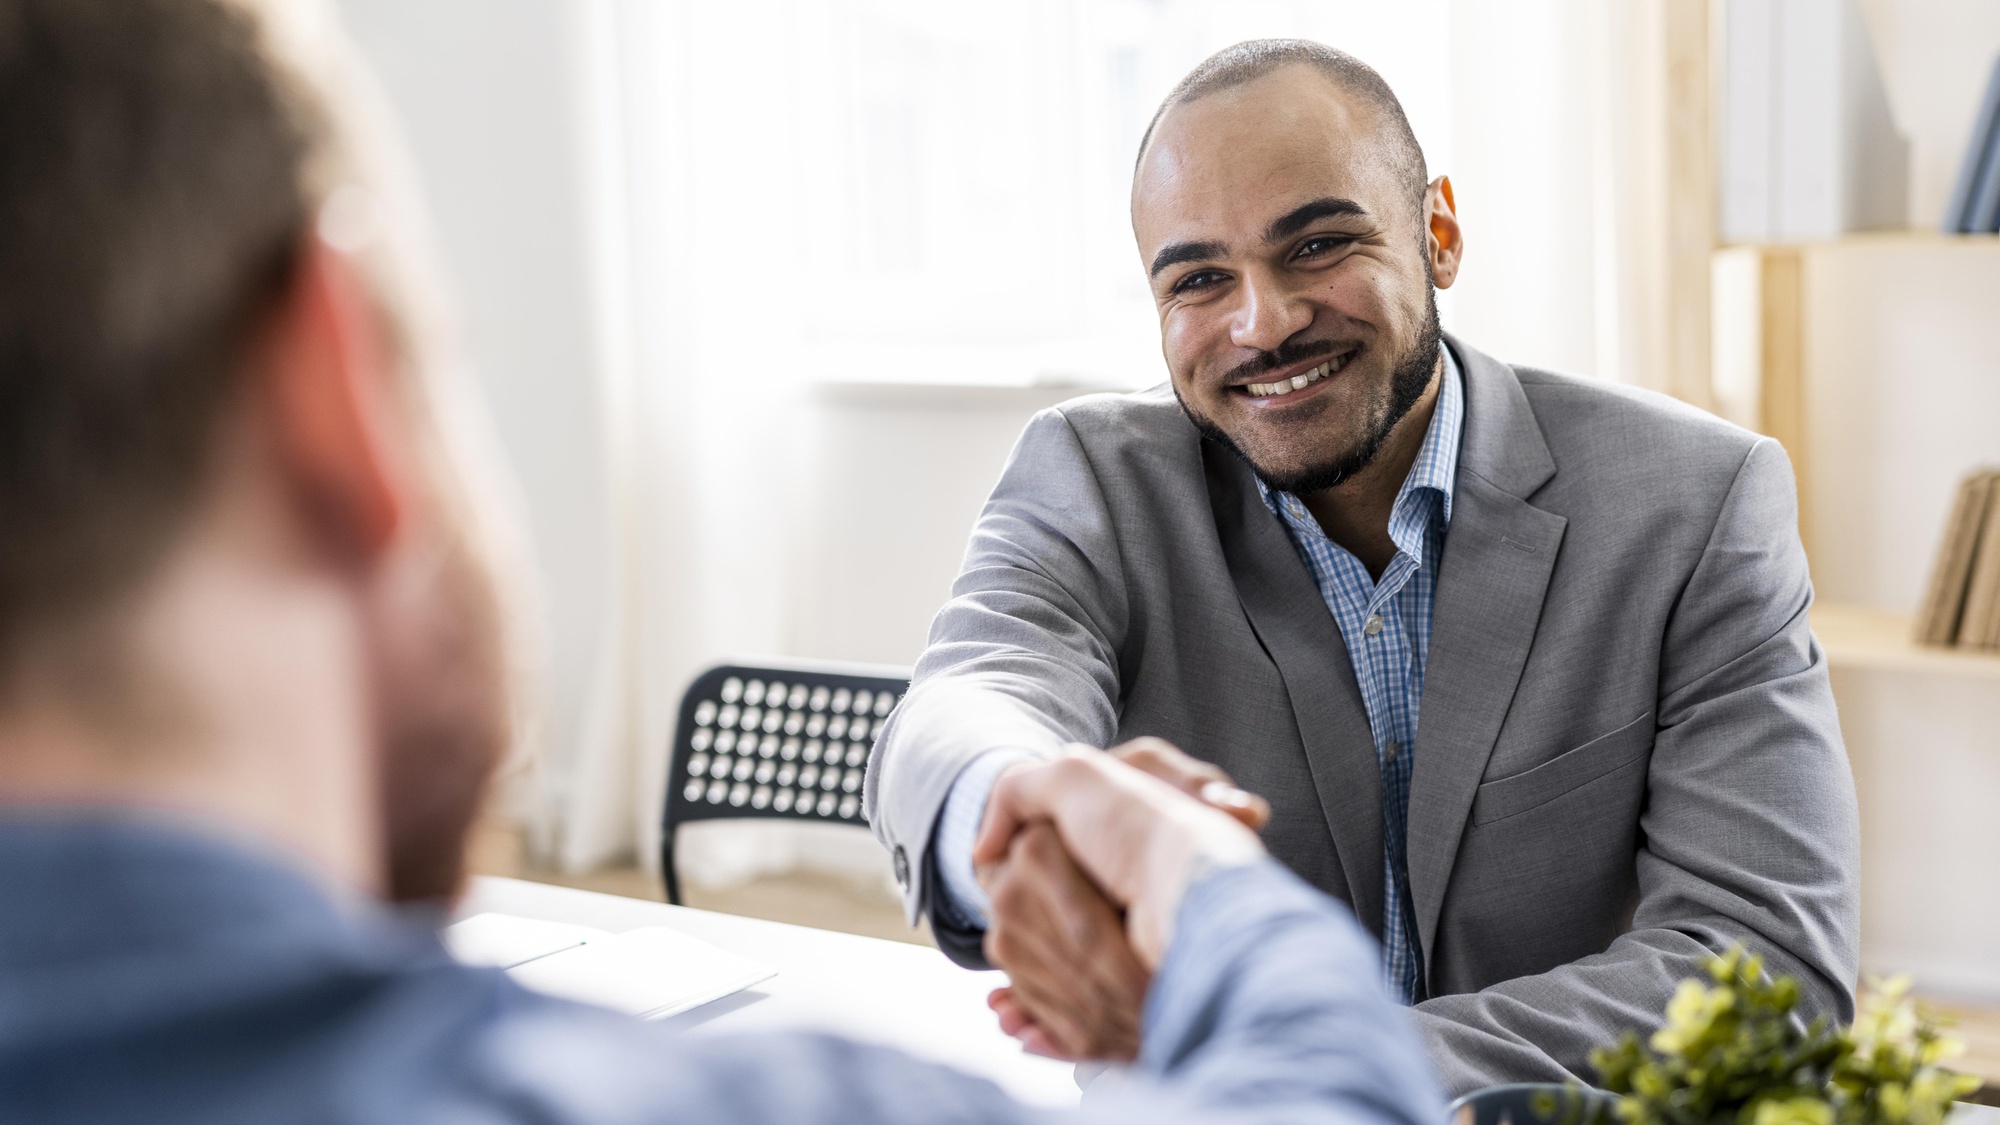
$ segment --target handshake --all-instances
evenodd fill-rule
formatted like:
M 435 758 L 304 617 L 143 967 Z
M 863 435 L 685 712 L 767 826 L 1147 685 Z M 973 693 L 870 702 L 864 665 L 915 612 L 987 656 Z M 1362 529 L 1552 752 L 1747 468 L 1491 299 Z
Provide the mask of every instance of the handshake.
M 1223 772 L 1158 739 L 1142 738 L 1104 752 L 1079 749 L 1057 759 L 1013 765 L 995 783 L 973 853 L 974 868 L 991 901 L 983 951 L 1012 981 L 988 998 L 1004 1029 L 1032 1052 L 1069 1060 L 1131 1061 L 1139 1052 L 1142 1008 L 1153 971 L 1164 957 L 1183 892 L 1211 870 L 1258 861 L 1265 853 L 1255 834 L 1270 818 L 1267 802 L 1236 787 Z

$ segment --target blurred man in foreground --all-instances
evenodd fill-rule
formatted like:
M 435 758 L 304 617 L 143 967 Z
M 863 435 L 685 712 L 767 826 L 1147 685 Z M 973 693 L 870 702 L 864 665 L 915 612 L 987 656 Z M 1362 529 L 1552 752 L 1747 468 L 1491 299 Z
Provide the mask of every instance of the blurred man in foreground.
M 0 903 L 0 1121 L 1014 1121 L 1039 1116 L 984 1082 L 879 1049 L 812 1035 L 686 1041 L 613 1015 L 524 993 L 503 974 L 455 965 L 429 925 L 437 911 L 399 912 L 382 900 L 447 900 L 461 886 L 464 835 L 508 733 L 503 610 L 419 322 L 393 264 L 394 238 L 324 100 L 277 58 L 260 23 L 213 0 L 0 0 Z M 1090 1119 L 1436 1122 L 1441 1103 L 1412 1030 L 1383 994 L 1366 939 L 1341 909 L 1282 870 L 1239 823 L 1126 766 L 1092 755 L 1016 771 L 997 787 L 976 853 L 1003 898 L 1011 878 L 1079 878 L 1124 910 L 1132 947 L 1155 974 L 1144 1020 L 1142 1076 L 1093 1101 Z

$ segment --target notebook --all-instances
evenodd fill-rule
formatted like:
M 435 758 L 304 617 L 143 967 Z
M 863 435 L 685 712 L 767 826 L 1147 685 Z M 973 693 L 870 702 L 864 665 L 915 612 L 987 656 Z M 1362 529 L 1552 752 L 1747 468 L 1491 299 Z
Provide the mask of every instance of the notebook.
M 608 1008 L 646 1020 L 663 1019 L 733 994 L 775 976 L 774 968 L 723 950 L 667 927 L 649 927 L 617 934 L 581 926 L 486 912 L 447 927 L 442 936 L 453 955 L 463 963 L 505 969 L 519 984 L 544 994 Z

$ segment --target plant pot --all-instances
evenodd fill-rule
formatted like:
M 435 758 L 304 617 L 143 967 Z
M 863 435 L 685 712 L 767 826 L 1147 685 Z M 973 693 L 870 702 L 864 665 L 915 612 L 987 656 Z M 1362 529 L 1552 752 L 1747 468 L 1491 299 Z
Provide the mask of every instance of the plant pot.
M 1613 1125 L 1618 1098 L 1612 1094 L 1579 1085 L 1547 1083 L 1515 1083 L 1484 1088 L 1456 1099 L 1449 1107 L 1447 1120 L 1453 1125 Z

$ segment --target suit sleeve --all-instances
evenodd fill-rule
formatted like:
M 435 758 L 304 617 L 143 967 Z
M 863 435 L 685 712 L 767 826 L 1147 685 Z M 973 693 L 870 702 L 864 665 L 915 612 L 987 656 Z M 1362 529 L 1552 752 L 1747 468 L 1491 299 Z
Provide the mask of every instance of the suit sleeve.
M 1664 637 L 1654 745 L 1636 862 L 1639 891 L 1631 928 L 1600 955 L 1473 993 L 1432 999 L 1418 1006 L 1418 1021 L 1452 1091 L 1526 1077 L 1591 1079 L 1587 1052 L 1629 1028 L 1655 1027 L 1678 980 L 1698 974 L 1703 957 L 1740 942 L 1764 957 L 1769 973 L 1794 975 L 1802 986 L 1804 1015 L 1850 1020 L 1858 965 L 1859 871 L 1857 806 L 1823 653 L 1809 629 L 1810 579 L 1797 531 L 1796 500 L 1788 462 L 1768 438 L 1752 446 L 1721 505 L 1707 545 L 1677 600 Z
M 1051 409 L 1030 421 L 979 519 L 951 599 L 937 615 L 910 690 L 887 724 L 867 775 L 864 804 L 876 835 L 891 853 L 911 921 L 928 909 L 942 945 L 958 962 L 982 968 L 977 930 L 967 930 L 943 910 L 931 850 L 940 811 L 957 776 L 975 759 L 995 749 L 1048 757 L 1071 741 L 1102 747 L 1115 735 L 1119 689 L 1117 655 L 1127 630 L 1123 570 L 1111 517 L 1086 451 L 1061 409 Z

